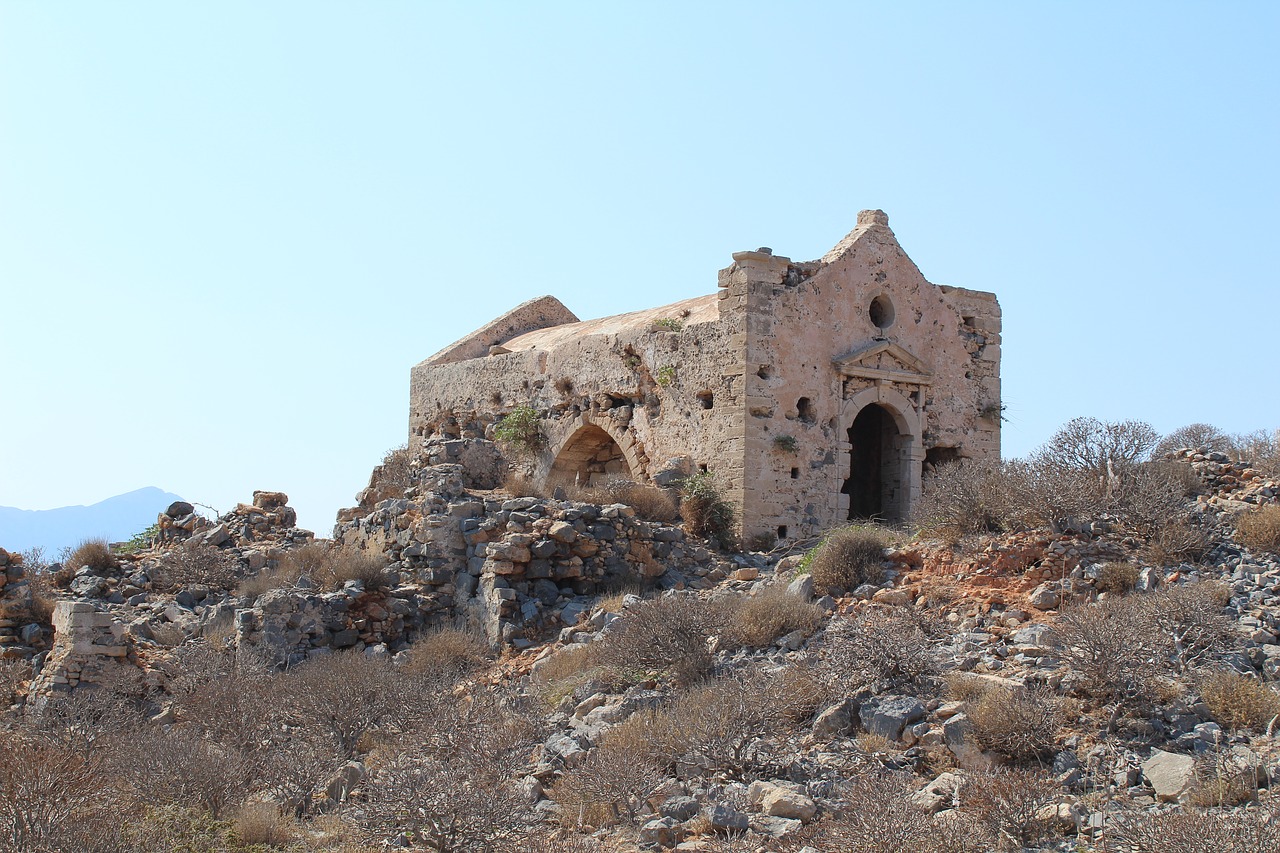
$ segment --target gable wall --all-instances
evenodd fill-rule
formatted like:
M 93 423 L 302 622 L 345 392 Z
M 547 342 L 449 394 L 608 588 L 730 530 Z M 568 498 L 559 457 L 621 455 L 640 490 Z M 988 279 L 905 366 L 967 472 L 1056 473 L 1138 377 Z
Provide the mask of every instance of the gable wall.
M 868 218 L 827 264 L 788 264 L 787 259 L 740 252 L 730 275 L 742 276 L 748 296 L 745 442 L 748 464 L 743 502 L 744 536 L 769 536 L 785 525 L 790 538 L 814 535 L 848 517 L 839 492 L 849 471 L 848 428 L 861 405 L 878 400 L 888 409 L 906 410 L 902 430 L 914 415 L 920 436 L 901 466 L 886 474 L 897 490 L 889 499 L 906 508 L 918 497 L 921 465 L 927 449 L 939 445 L 956 448 L 960 456 L 985 459 L 999 458 L 999 415 L 981 416 L 985 404 L 999 405 L 999 308 L 993 295 L 936 286 L 926 281 L 883 223 Z M 872 342 L 881 334 L 925 360 L 934 380 L 927 386 L 842 377 L 831 361 Z M 882 292 L 893 301 L 896 321 L 883 333 L 872 323 L 867 307 Z M 813 411 L 809 422 L 801 416 L 799 398 L 808 397 Z M 900 367 L 886 352 L 871 361 L 890 368 Z M 784 436 L 795 440 L 795 452 L 777 443 Z

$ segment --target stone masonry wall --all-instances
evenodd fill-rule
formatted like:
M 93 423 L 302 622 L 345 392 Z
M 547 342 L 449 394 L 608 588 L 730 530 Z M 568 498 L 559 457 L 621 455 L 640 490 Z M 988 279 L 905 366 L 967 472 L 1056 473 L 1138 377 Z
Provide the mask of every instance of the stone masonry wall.
M 410 443 L 417 449 L 428 437 L 442 435 L 480 435 L 513 406 L 530 405 L 545 419 L 546 448 L 533 463 L 537 476 L 546 477 L 560 451 L 583 427 L 598 426 L 620 446 L 632 479 L 646 482 L 672 458 L 685 457 L 716 472 L 729 488 L 740 488 L 742 473 L 742 394 L 740 321 L 730 312 L 723 312 L 715 295 L 620 317 L 565 326 L 522 335 L 502 345 L 516 349 L 469 361 L 443 363 L 424 362 L 412 369 Z
M 858 410 L 868 402 L 904 409 L 920 426 L 912 448 L 901 438 L 894 452 L 909 453 L 917 475 L 929 449 L 945 446 L 962 458 L 999 459 L 999 354 L 1000 309 L 992 294 L 932 286 L 900 247 L 880 211 L 868 211 L 859 216 L 859 227 L 821 263 L 798 264 L 761 252 L 737 253 L 734 265 L 722 274 L 722 285 L 747 300 L 746 445 L 748 457 L 761 461 L 751 469 L 744 498 L 744 534 L 767 534 L 785 526 L 791 535 L 809 536 L 847 516 L 848 500 L 841 501 L 841 488 L 850 471 L 848 430 Z M 927 379 L 886 351 L 857 362 L 859 375 L 845 375 L 832 362 L 879 340 L 902 347 L 923 362 Z M 873 322 L 870 307 L 877 298 L 887 301 L 893 320 L 881 329 Z M 907 506 L 917 495 L 898 494 L 899 506 Z M 904 492 L 913 487 L 904 475 L 896 487 Z

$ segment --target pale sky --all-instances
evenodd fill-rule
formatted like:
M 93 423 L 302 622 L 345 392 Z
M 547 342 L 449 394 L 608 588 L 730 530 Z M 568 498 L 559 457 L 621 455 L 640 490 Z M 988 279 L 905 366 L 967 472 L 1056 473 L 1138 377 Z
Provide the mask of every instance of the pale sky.
M 288 491 L 304 525 L 326 536 L 385 450 L 406 440 L 409 367 L 520 301 L 551 292 L 584 319 L 710 294 L 732 252 L 766 245 L 798 261 L 819 257 L 853 227 L 858 209 L 884 208 L 900 241 L 930 281 L 997 292 L 1004 311 L 1005 456 L 1026 454 L 1072 416 L 1146 419 L 1162 432 L 1200 420 L 1233 432 L 1280 426 L 1276 356 L 1280 214 L 1280 3 L 1149 3 L 816 3 L 40 2 L 0 0 L 0 506 L 36 509 L 92 502 L 150 484 L 225 511 L 257 488 Z

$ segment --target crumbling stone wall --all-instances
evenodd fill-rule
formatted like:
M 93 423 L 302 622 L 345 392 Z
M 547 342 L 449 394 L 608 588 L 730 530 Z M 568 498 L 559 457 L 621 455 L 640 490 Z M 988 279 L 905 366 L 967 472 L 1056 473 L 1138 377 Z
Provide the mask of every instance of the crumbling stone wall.
M 1000 438 L 1000 309 L 993 294 L 930 284 L 900 247 L 882 211 L 862 211 L 856 228 L 819 261 L 797 264 L 766 249 L 735 253 L 733 265 L 720 272 L 718 293 L 653 309 L 588 321 L 566 321 L 569 312 L 548 296 L 521 306 L 412 369 L 410 397 L 410 442 L 418 448 L 430 437 L 491 437 L 494 423 L 517 406 L 531 406 L 542 420 L 545 443 L 529 465 L 543 481 L 589 481 L 616 473 L 644 482 L 672 468 L 712 470 L 739 511 L 746 540 L 805 537 L 856 515 L 903 519 L 918 498 L 926 465 L 959 458 L 998 459 Z
M 421 467 L 405 498 L 383 500 L 371 508 L 343 511 L 332 537 L 343 545 L 385 555 L 399 584 L 388 595 L 408 602 L 405 625 L 412 629 L 462 620 L 484 630 L 492 640 L 510 642 L 575 623 L 590 597 L 611 588 L 648 583 L 670 588 L 697 584 L 717 569 L 716 560 L 699 542 L 688 539 L 680 528 L 639 519 L 632 508 L 620 505 L 601 506 L 533 497 L 509 498 L 469 491 L 465 467 L 448 463 Z M 323 632 L 301 624 L 323 625 L 322 617 L 293 617 L 291 644 L 299 644 L 304 633 L 322 637 Z M 425 458 L 440 458 L 439 441 L 431 441 Z M 249 637 L 263 629 L 256 621 L 248 626 Z

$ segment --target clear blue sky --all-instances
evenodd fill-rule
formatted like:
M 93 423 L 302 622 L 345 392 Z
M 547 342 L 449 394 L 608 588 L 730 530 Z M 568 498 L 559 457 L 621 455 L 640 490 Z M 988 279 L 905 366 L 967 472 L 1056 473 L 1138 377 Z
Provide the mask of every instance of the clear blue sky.
M 733 251 L 765 245 L 796 260 L 819 257 L 853 227 L 858 209 L 883 207 L 905 248 L 931 281 L 998 292 L 1004 311 L 1005 455 L 1025 454 L 1072 416 L 1145 419 L 1163 432 L 1199 420 L 1236 432 L 1280 425 L 1276 356 L 1280 214 L 1280 3 L 618 3 L 0 2 L 0 505 L 40 508 L 91 502 L 149 484 L 225 510 L 257 487 L 289 491 L 305 525 L 325 535 L 386 449 L 406 439 L 408 368 L 497 313 L 538 294 L 554 293 L 585 319 L 709 293 Z

